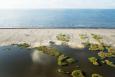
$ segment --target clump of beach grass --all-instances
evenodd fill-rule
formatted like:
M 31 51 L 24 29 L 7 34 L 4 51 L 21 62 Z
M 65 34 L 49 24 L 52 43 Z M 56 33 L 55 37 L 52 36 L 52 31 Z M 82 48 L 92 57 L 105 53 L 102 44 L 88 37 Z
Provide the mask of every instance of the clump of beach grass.
M 101 35 L 93 34 L 91 34 L 93 39 L 94 39 L 100 43 L 101 43 L 101 39 L 103 39 Z
M 81 40 L 85 40 L 88 39 L 88 35 L 86 34 L 81 34 L 79 35 Z
M 64 42 L 69 42 L 70 40 L 70 36 L 68 34 L 60 33 L 61 34 L 57 34 L 56 39 L 57 37 L 57 40 Z
M 81 34 L 79 35 L 81 40 L 83 41 L 81 42 L 85 45 L 84 46 L 88 47 L 90 45 L 89 38 L 87 34 Z

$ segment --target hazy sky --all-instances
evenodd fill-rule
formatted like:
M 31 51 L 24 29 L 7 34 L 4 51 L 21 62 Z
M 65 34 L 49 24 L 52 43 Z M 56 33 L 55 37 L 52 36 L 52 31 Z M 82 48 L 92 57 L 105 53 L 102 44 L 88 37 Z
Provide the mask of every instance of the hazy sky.
M 28 9 L 33 8 L 33 9 L 48 8 L 105 8 L 109 9 L 107 8 L 115 9 L 115 0 L 0 0 L 0 9 Z

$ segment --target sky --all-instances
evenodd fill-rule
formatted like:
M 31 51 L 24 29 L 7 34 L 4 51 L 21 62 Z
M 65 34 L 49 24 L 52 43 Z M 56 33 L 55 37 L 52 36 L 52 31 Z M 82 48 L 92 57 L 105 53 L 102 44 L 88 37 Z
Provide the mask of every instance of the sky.
M 91 8 L 98 9 L 115 9 L 115 0 L 0 0 L 0 9 L 39 9 L 43 8 L 41 9 L 46 8 L 46 9 L 53 8 L 71 8 L 86 9 L 91 9 L 89 8 L 93 9 Z

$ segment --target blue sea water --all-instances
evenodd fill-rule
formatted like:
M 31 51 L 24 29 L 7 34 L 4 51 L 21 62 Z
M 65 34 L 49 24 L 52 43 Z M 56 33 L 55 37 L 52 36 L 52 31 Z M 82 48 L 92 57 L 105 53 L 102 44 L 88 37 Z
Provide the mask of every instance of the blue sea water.
M 0 28 L 80 28 L 78 27 L 87 28 L 115 28 L 115 9 L 54 9 L 50 10 L 46 9 L 42 9 L 40 10 L 0 10 Z

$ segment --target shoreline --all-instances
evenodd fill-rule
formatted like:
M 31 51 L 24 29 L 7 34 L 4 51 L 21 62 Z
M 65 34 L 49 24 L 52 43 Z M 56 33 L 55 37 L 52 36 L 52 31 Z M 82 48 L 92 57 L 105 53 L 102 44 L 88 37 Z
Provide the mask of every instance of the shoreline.
M 14 28 L 10 27 L 12 28 L 8 27 L 10 28 L 6 27 L 8 28 L 3 28 L 1 27 L 0 29 L 115 29 L 115 27 L 108 28 L 106 27 L 40 27 L 36 28 L 38 27 L 32 28 L 33 27 L 27 28 L 22 27 L 24 28 L 20 28 L 16 27 L 18 28 Z
M 20 28 L 16 29 L 12 28 L 14 29 L 9 28 L 11 29 L 0 29 L 0 34 L 1 32 L 0 39 L 0 45 L 8 45 L 20 43 L 25 43 L 23 42 L 30 44 L 32 46 L 47 45 L 49 45 L 49 41 L 53 41 L 54 42 L 58 45 L 59 45 L 62 43 L 56 39 L 56 35 L 60 33 L 69 34 L 71 38 L 70 43 L 69 41 L 68 45 L 75 48 L 77 47 L 80 48 L 84 46 L 80 43 L 83 41 L 79 38 L 79 34 L 88 34 L 90 36 L 91 33 L 102 35 L 104 39 L 104 43 L 105 42 L 109 44 L 113 44 L 111 45 L 115 46 L 115 29 L 18 29 Z M 95 41 L 91 39 L 91 42 L 95 42 Z

